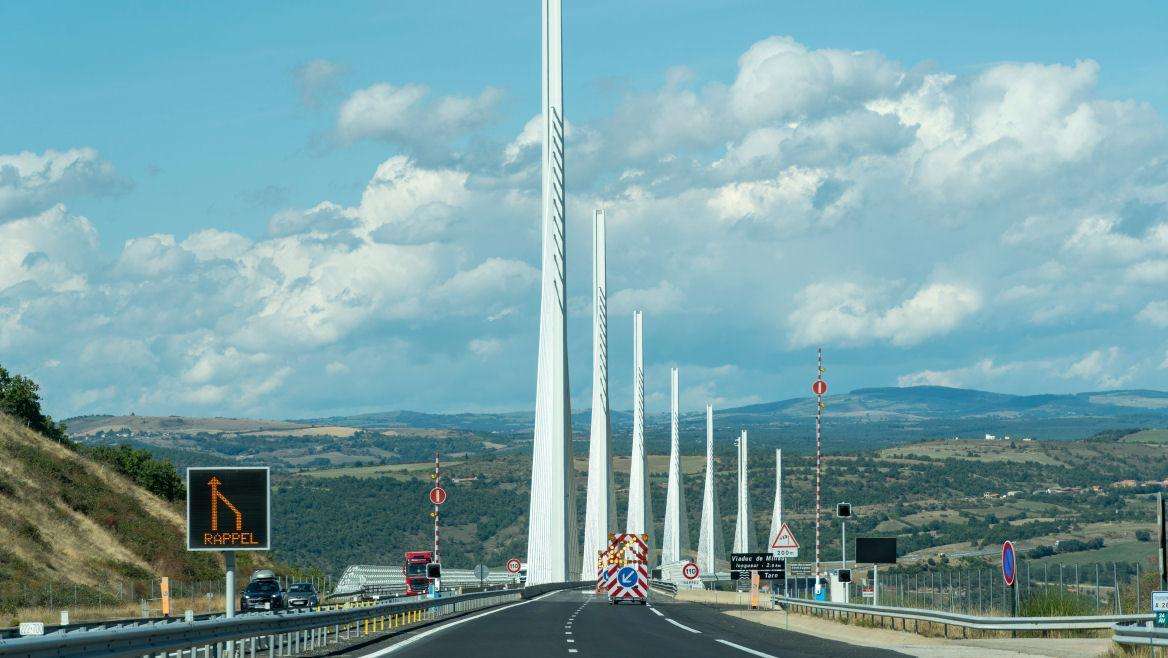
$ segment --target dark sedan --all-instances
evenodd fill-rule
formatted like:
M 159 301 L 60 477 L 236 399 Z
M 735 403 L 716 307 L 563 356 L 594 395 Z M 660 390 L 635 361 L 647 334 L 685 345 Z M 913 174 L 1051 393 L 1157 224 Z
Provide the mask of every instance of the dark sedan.
M 240 598 L 240 611 L 267 610 L 279 610 L 285 608 L 285 599 L 283 591 L 276 580 L 257 580 L 248 584 Z

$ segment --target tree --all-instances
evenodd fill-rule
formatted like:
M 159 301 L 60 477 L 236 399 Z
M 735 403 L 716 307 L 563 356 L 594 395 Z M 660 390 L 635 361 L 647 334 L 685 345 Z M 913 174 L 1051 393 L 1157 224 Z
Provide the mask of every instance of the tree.
M 18 374 L 12 374 L 0 365 L 0 411 L 18 419 L 32 430 L 43 434 L 52 440 L 71 446 L 64 424 L 55 422 L 42 412 L 39 394 L 39 386 L 31 379 Z

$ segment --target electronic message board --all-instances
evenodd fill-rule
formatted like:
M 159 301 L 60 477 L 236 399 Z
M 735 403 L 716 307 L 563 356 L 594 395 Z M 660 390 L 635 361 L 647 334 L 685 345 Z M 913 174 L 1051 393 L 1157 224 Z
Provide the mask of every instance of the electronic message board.
M 859 563 L 880 564 L 896 564 L 896 538 L 861 537 L 856 539 L 855 552 L 855 561 Z
M 187 548 L 191 551 L 225 551 L 270 550 L 270 473 L 268 467 L 189 467 L 187 471 Z

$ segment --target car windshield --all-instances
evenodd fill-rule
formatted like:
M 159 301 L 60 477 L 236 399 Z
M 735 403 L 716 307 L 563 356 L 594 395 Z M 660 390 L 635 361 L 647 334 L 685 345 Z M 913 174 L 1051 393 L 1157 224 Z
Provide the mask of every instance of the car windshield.
M 427 572 L 427 565 L 423 563 L 424 564 L 409 564 L 406 568 L 406 574 L 412 576 L 425 576 Z
M 310 584 L 304 583 L 298 583 L 291 586 L 289 590 L 290 592 L 303 593 L 312 592 L 314 587 Z
M 273 593 L 279 590 L 277 583 L 273 581 L 255 581 L 248 585 L 245 591 L 249 594 L 264 594 Z

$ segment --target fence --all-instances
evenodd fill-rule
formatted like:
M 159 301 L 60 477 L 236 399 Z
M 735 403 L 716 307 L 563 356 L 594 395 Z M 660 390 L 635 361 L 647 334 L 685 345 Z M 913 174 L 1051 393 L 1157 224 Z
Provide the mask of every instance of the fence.
M 160 614 L 161 583 L 159 579 L 132 581 L 113 581 L 96 586 L 88 586 L 66 581 L 51 581 L 31 587 L 8 588 L 0 589 L 0 613 L 13 614 L 21 610 L 39 609 L 76 611 L 81 619 L 86 609 L 116 608 L 128 610 L 133 605 L 135 615 Z M 224 579 L 205 581 L 185 581 L 169 579 L 170 598 L 174 601 L 180 601 L 196 612 L 208 612 L 221 609 L 225 586 Z M 285 588 L 293 582 L 312 582 L 323 595 L 331 583 L 331 578 L 312 578 L 296 579 L 281 575 L 279 579 Z M 249 574 L 237 574 L 244 584 Z
M 1026 561 L 1018 562 L 1017 582 L 1020 615 L 1038 616 L 1054 614 L 1089 615 L 1116 615 L 1144 613 L 1149 609 L 1147 600 L 1155 574 L 1139 563 L 1056 564 L 1046 561 Z M 881 604 L 907 608 L 928 609 L 977 616 L 1007 616 L 1011 612 L 1010 593 L 1004 583 L 999 568 L 941 569 L 914 573 L 881 571 L 877 585 Z M 848 603 L 871 603 L 871 570 L 853 569 L 853 582 L 849 589 Z M 813 579 L 791 578 L 784 589 L 793 598 L 813 599 Z M 784 591 L 782 581 L 775 584 L 776 591 Z

